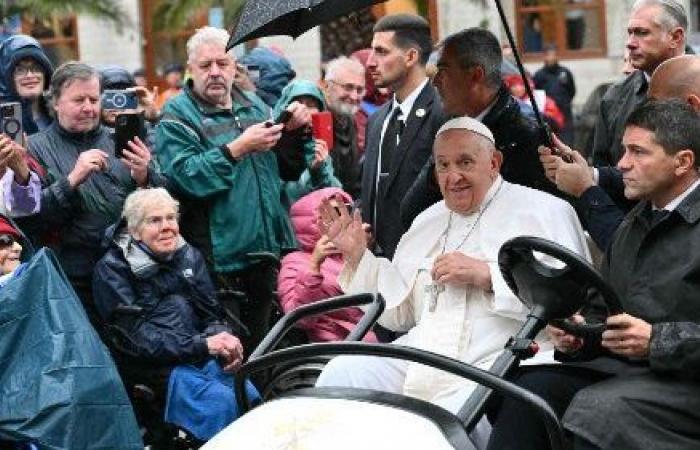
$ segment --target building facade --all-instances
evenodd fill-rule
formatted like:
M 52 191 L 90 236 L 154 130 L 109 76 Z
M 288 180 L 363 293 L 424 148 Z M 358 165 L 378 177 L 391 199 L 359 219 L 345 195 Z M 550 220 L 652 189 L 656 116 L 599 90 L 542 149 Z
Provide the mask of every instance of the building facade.
M 563 63 L 575 74 L 578 90 L 574 105 L 581 105 L 596 85 L 614 80 L 619 77 L 626 40 L 626 25 L 633 0 L 501 0 L 527 69 L 533 71 L 542 66 L 543 50 L 552 45 L 557 47 Z M 151 24 L 157 0 L 120 0 L 127 19 L 121 29 L 108 21 L 86 16 L 63 18 L 40 22 L 23 22 L 22 30 L 40 38 L 56 61 L 77 58 L 92 64 L 120 64 L 131 70 L 144 67 L 152 83 L 158 82 L 162 66 L 171 62 L 184 63 L 185 42 L 195 28 L 219 20 L 220 15 L 202 13 L 193 15 L 189 24 L 181 30 L 155 32 Z M 421 13 L 429 19 L 436 41 L 464 28 L 479 26 L 490 29 L 506 44 L 506 35 L 493 0 L 391 0 L 372 9 L 374 16 L 404 11 Z M 284 51 L 300 77 L 314 79 L 319 78 L 322 59 L 322 29 L 317 27 L 295 40 L 282 36 L 259 39 L 256 45 L 275 45 Z M 691 19 L 690 44 L 700 44 L 698 25 L 700 9 L 698 0 L 683 0 Z

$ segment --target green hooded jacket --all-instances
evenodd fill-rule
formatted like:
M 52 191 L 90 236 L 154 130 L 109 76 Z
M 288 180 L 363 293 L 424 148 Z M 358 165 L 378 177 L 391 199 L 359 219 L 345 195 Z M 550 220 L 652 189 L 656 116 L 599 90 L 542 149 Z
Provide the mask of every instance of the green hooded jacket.
M 202 102 L 193 95 L 190 81 L 181 94 L 171 99 L 165 106 L 162 119 L 156 129 L 157 157 L 163 172 L 170 179 L 183 206 L 181 222 L 184 236 L 201 250 L 216 272 L 230 272 L 244 269 L 254 263 L 247 257 L 248 253 L 266 251 L 279 255 L 287 250 L 297 248 L 287 212 L 280 202 L 280 175 L 275 154 L 271 151 L 251 153 L 237 162 L 223 146 L 237 138 L 248 126 L 271 119 L 269 108 L 254 94 L 232 89 L 233 106 L 230 110 L 217 108 Z
M 305 195 L 315 190 L 328 187 L 337 187 L 342 188 L 341 182 L 335 176 L 332 164 L 332 160 L 329 156 L 317 169 L 311 169 L 310 165 L 314 158 L 315 150 L 314 140 L 310 139 L 306 142 L 304 149 L 304 156 L 307 164 L 307 168 L 297 181 L 282 183 L 282 203 L 288 210 L 294 202 Z M 324 111 L 326 107 L 324 96 L 316 84 L 310 81 L 301 79 L 290 82 L 283 90 L 280 98 L 273 111 L 275 117 L 293 101 L 299 97 L 306 96 L 311 97 L 318 101 L 320 111 Z

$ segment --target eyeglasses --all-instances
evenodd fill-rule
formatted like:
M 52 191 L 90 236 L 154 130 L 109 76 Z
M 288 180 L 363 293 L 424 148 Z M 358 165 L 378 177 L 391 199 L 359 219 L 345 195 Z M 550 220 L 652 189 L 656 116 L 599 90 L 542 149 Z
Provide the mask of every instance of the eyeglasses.
M 42 69 L 39 65 L 33 64 L 27 65 L 19 65 L 15 67 L 14 73 L 15 77 L 22 77 L 28 75 L 29 72 L 36 74 L 42 73 Z
M 166 223 L 171 225 L 177 223 L 179 218 L 179 214 L 168 214 L 164 216 L 154 216 L 146 217 L 144 220 L 145 225 L 151 227 L 162 228 Z
M 0 248 L 5 248 L 11 246 L 16 242 L 16 238 L 14 236 L 7 234 L 3 234 L 1 235 L 0 236 Z
M 360 86 L 350 83 L 340 83 L 333 80 L 326 80 L 342 88 L 345 92 L 349 94 L 349 93 L 356 92 L 358 96 L 364 96 L 366 90 L 364 86 Z

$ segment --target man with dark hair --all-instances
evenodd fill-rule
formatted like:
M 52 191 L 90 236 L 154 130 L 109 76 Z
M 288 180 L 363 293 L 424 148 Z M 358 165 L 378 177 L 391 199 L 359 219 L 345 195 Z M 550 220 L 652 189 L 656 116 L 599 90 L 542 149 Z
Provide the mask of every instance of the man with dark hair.
M 700 115 L 680 99 L 644 102 L 627 119 L 623 141 L 624 153 L 617 165 L 623 175 L 625 197 L 639 202 L 622 222 L 608 251 L 602 273 L 619 298 L 625 313 L 608 316 L 602 339 L 588 341 L 549 326 L 549 332 L 559 352 L 559 360 L 573 363 L 555 367 L 542 367 L 520 372 L 515 381 L 546 399 L 559 414 L 565 411 L 564 426 L 575 435 L 574 449 L 666 448 L 695 449 L 700 447 L 697 425 L 700 421 L 700 357 L 696 344 L 700 341 L 700 304 L 698 300 L 700 257 L 696 249 L 700 240 L 700 177 L 698 170 L 700 151 Z M 524 405 L 506 400 L 495 418 L 490 448 L 548 448 L 546 433 L 542 425 Z
M 503 154 L 502 176 L 507 181 L 556 194 L 556 187 L 547 180 L 538 158 L 537 148 L 543 141 L 543 135 L 534 122 L 523 116 L 516 101 L 502 82 L 501 74 L 502 54 L 498 39 L 489 31 L 478 28 L 470 28 L 448 36 L 443 42 L 434 83 L 440 93 L 446 114 L 450 116 L 469 116 L 485 124 L 494 134 L 497 149 Z M 404 226 L 408 227 L 418 214 L 442 198 L 434 176 L 434 163 L 431 158 L 425 166 L 401 204 L 401 216 Z
M 377 87 L 386 87 L 394 92 L 393 98 L 369 118 L 367 129 L 365 155 L 361 192 L 363 220 L 372 225 L 376 240 L 375 252 L 391 258 L 401 236 L 406 230 L 400 219 L 399 206 L 406 192 L 415 179 L 431 153 L 434 137 L 444 121 L 441 104 L 435 89 L 429 82 L 425 67 L 432 48 L 430 29 L 426 20 L 416 15 L 399 14 L 384 17 L 375 25 L 371 53 L 367 61 L 367 68 Z
M 674 0 L 637 0 L 633 5 L 627 28 L 628 37 L 626 47 L 629 51 L 629 60 L 635 71 L 622 81 L 613 85 L 606 93 L 601 102 L 594 130 L 592 150 L 585 153 L 592 155 L 595 166 L 614 166 L 622 155 L 621 142 L 626 119 L 632 110 L 646 98 L 649 78 L 657 67 L 666 60 L 684 54 L 688 21 L 686 12 L 682 4 Z

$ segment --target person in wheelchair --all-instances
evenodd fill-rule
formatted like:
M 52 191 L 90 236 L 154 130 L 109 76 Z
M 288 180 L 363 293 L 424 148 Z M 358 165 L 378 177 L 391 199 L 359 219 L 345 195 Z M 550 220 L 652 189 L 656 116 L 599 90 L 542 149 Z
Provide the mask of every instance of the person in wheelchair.
M 573 449 L 700 449 L 700 353 L 698 349 L 700 334 L 699 268 L 700 216 L 700 117 L 684 99 L 642 102 L 627 119 L 623 139 L 624 153 L 617 166 L 623 175 L 626 198 L 640 202 L 622 221 L 606 254 L 602 275 L 619 297 L 624 313 L 607 316 L 596 308 L 576 316 L 577 321 L 605 320 L 607 328 L 597 339 L 584 339 L 553 327 L 548 328 L 558 350 L 558 359 L 568 362 L 557 369 L 532 367 L 517 376 L 516 383 L 541 396 L 563 417 L 564 427 L 573 434 Z M 531 410 L 519 403 L 505 400 L 495 422 L 490 448 L 549 449 L 542 422 L 530 415 Z
M 186 430 L 199 440 L 207 440 L 237 417 L 237 408 L 232 398 L 232 373 L 243 361 L 243 349 L 239 340 L 221 319 L 224 315 L 216 299 L 214 289 L 201 254 L 180 236 L 178 222 L 178 202 L 163 188 L 138 190 L 127 197 L 122 215 L 124 220 L 112 230 L 109 249 L 96 266 L 93 285 L 96 307 L 105 325 L 108 342 L 127 385 L 142 384 L 152 387 L 157 398 L 165 401 L 165 420 Z M 255 388 L 248 384 L 247 389 L 256 397 Z
M 494 362 L 508 339 L 515 334 L 525 318 L 527 310 L 507 286 L 499 271 L 497 254 L 502 244 L 514 236 L 531 235 L 555 241 L 589 259 L 583 231 L 574 211 L 567 203 L 546 193 L 507 182 L 498 174 L 503 156 L 495 148 L 493 135 L 485 125 L 470 117 L 458 117 L 450 120 L 439 129 L 433 149 L 438 183 L 444 199 L 419 215 L 402 238 L 392 261 L 376 257 L 367 250 L 367 239 L 358 212 L 351 217 L 343 207 L 338 212 L 327 200 L 321 205 L 322 228 L 343 257 L 345 264 L 339 276 L 340 287 L 349 295 L 368 291 L 379 293 L 386 299 L 386 309 L 378 323 L 390 330 L 407 333 L 393 342 L 438 353 L 486 369 Z M 405 394 L 435 403 L 454 413 L 462 406 L 475 385 L 471 382 L 425 366 L 398 360 L 366 356 L 340 356 L 330 361 L 319 378 L 316 386 L 339 386 L 371 389 Z M 544 337 L 540 341 L 541 352 L 532 360 L 544 362 L 554 361 L 552 344 Z

